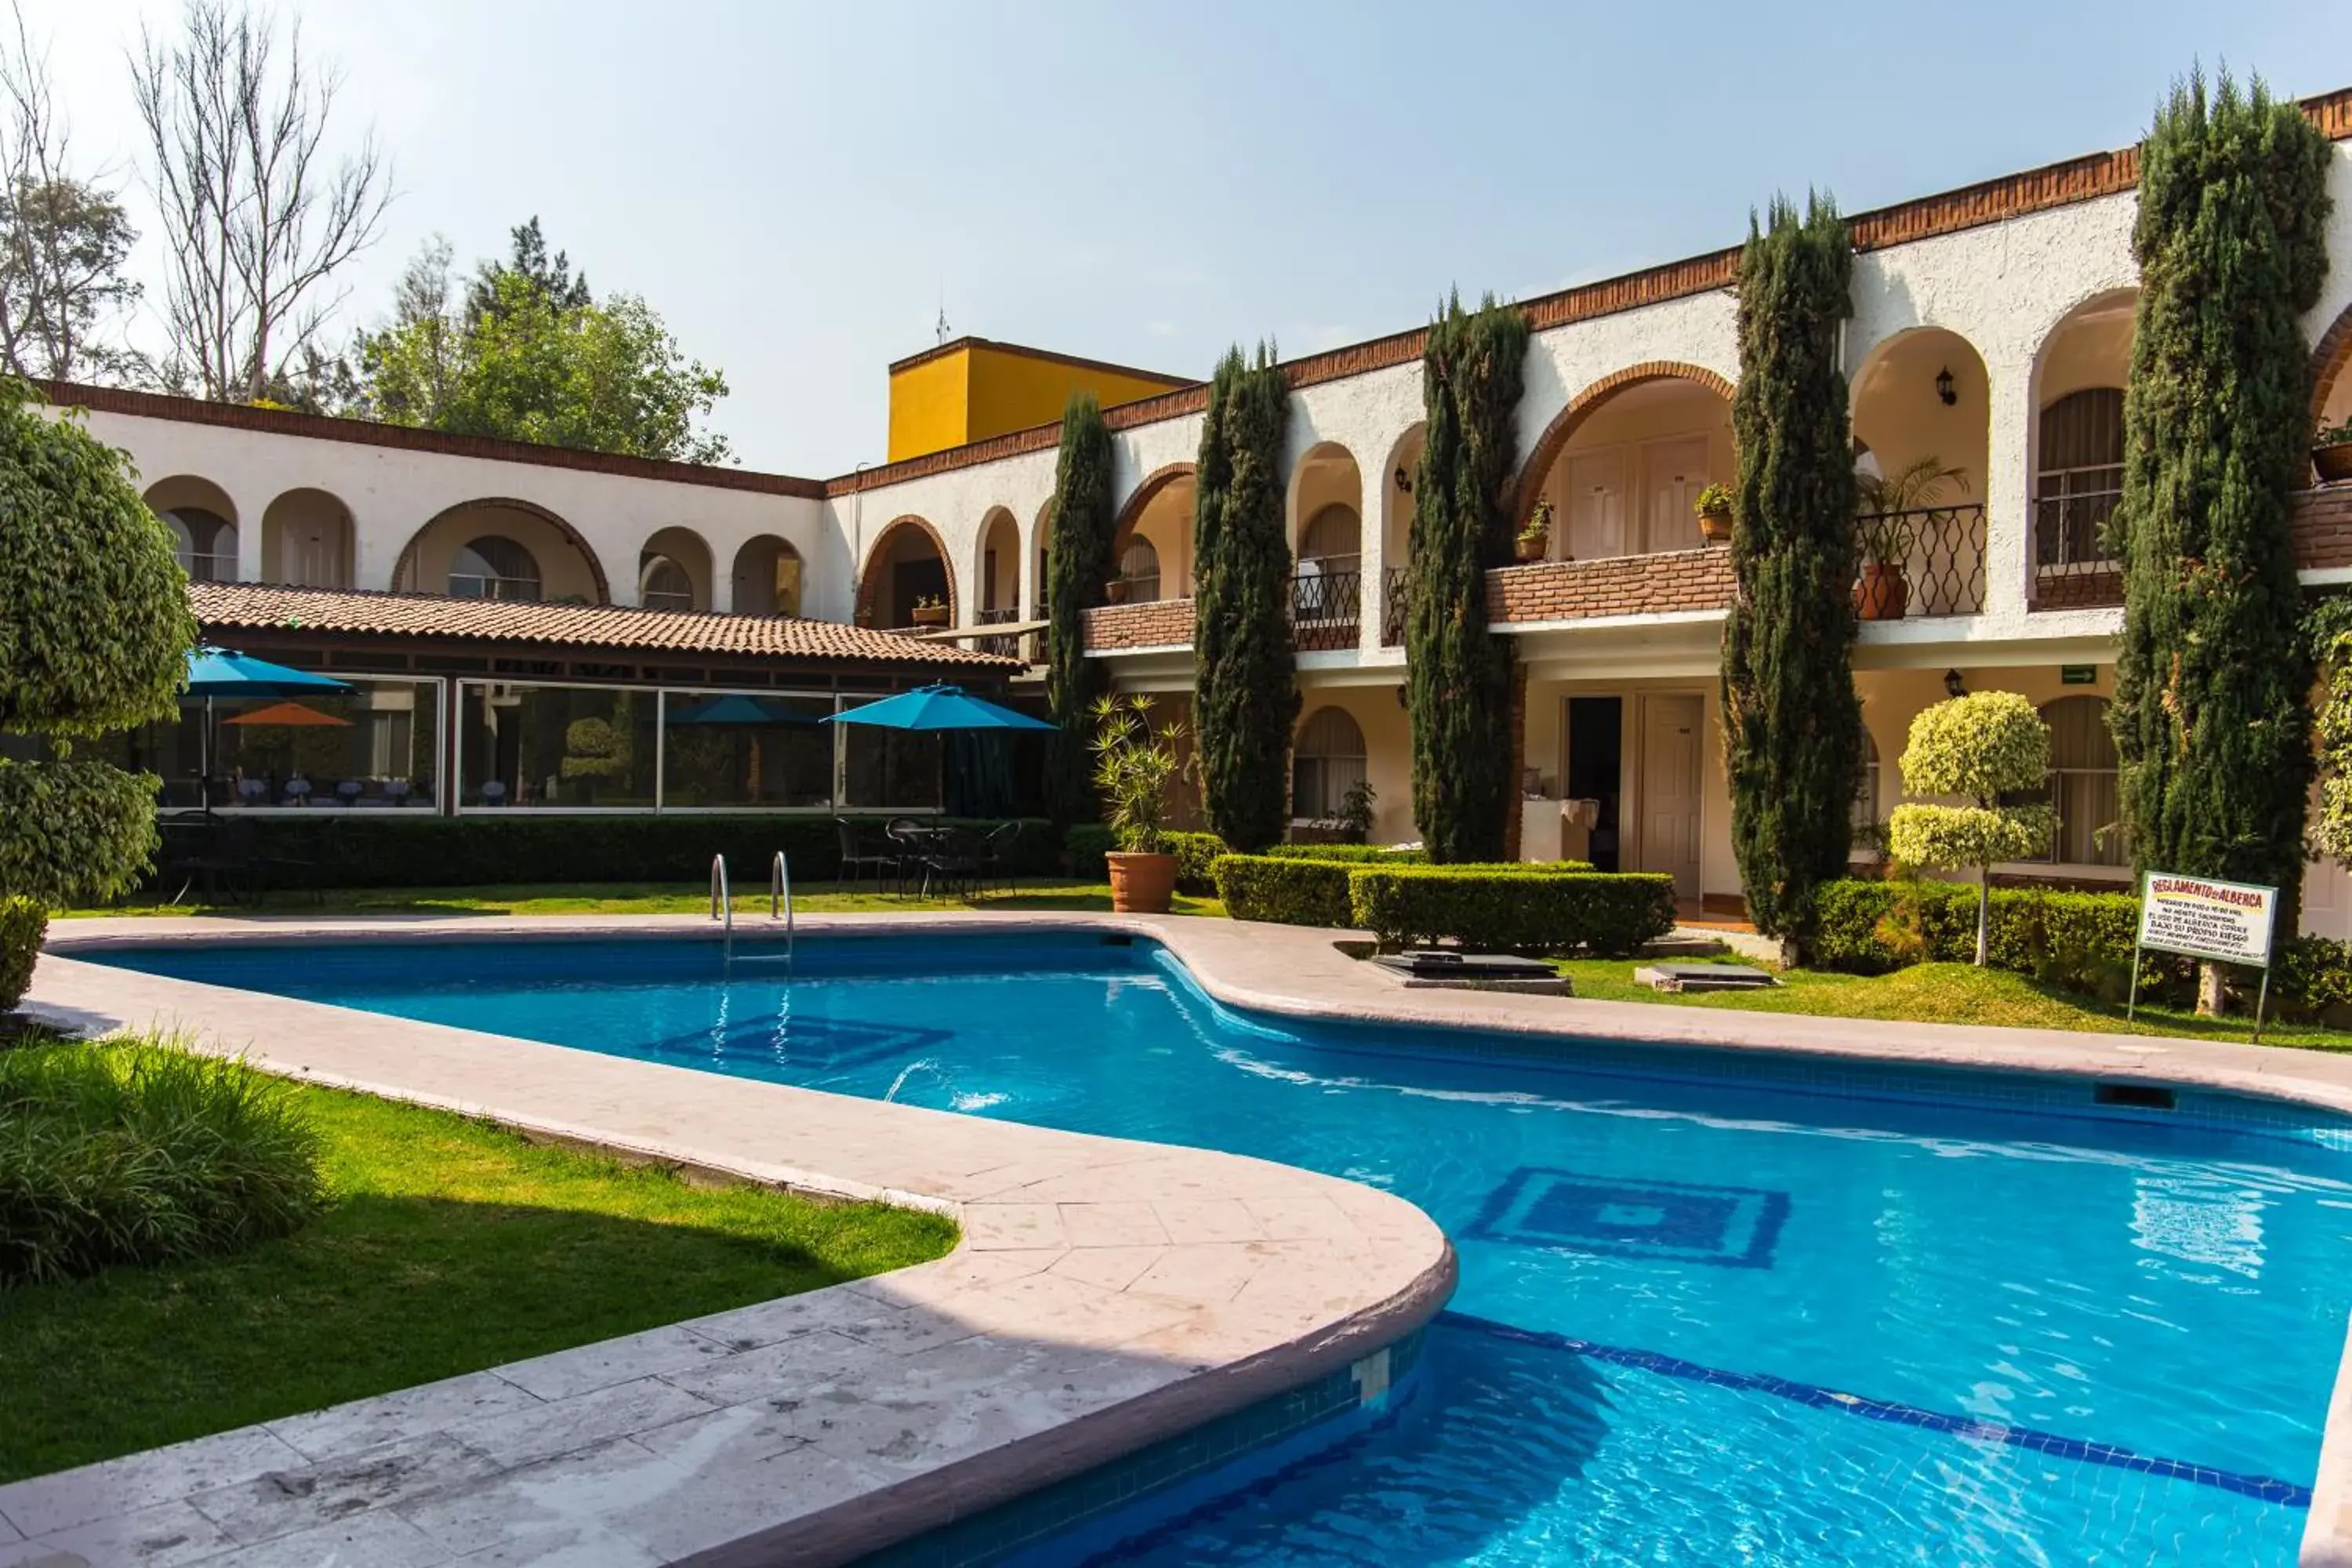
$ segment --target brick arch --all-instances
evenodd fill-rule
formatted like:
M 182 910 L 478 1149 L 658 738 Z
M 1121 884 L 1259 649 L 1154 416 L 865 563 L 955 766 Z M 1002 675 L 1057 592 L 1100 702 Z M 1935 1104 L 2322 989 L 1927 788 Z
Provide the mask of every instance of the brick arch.
M 875 609 L 875 587 L 871 568 L 885 546 L 903 528 L 913 528 L 926 536 L 940 563 L 947 584 L 948 625 L 961 626 L 963 623 L 958 577 L 951 556 L 939 530 L 928 520 L 917 514 L 901 514 L 877 533 L 859 567 L 856 609 L 858 617 L 870 618 Z
M 1545 476 L 1581 424 L 1615 395 L 1633 386 L 1660 380 L 1691 381 L 1730 402 L 1735 391 L 1733 384 L 1713 370 L 1685 362 L 1649 361 L 1622 367 L 1601 377 L 1581 389 L 1549 425 L 1523 464 L 1511 502 L 1510 521 L 1513 532 L 1526 524 L 1541 492 Z
M 445 508 L 411 534 L 396 560 L 390 580 L 395 589 L 415 572 L 416 552 L 424 536 L 450 516 L 478 507 L 500 507 L 530 514 L 551 525 L 582 557 L 589 570 L 599 605 L 612 605 L 610 584 L 602 560 L 582 534 L 562 516 L 537 503 L 513 497 L 479 497 Z M 414 591 L 425 591 L 418 584 Z
M 2339 381 L 2352 367 L 2352 304 L 2348 304 L 2319 339 L 2313 354 L 2313 388 L 2310 412 L 2315 426 L 2322 416 L 2329 397 Z
M 1129 533 L 1145 508 L 1156 495 L 1178 479 L 1195 476 L 1197 464 L 1191 461 L 1180 461 L 1165 465 L 1146 477 L 1122 503 L 1115 517 L 1111 532 L 1114 551 L 1120 539 Z

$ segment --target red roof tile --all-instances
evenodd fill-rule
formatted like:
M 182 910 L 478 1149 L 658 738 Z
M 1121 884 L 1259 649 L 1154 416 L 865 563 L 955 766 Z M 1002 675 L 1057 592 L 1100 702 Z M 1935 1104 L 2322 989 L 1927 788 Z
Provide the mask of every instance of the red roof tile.
M 304 629 L 341 633 L 786 659 L 948 666 L 1011 673 L 1022 668 L 1020 661 L 881 631 L 811 619 L 658 610 L 636 607 L 467 599 L 436 595 L 244 584 L 190 583 L 189 595 L 197 618 L 208 631 Z

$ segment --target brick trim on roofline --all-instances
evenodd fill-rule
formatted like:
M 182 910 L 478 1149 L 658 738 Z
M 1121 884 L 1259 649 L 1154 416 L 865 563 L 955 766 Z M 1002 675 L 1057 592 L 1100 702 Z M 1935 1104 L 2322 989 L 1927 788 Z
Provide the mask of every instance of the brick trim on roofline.
M 1849 216 L 1857 251 L 1886 248 L 2123 193 L 2137 186 L 2139 153 L 2137 146 L 2085 155 Z M 1728 287 L 1735 281 L 1739 247 L 1733 247 L 1523 301 L 1531 329 L 1539 331 Z M 1055 447 L 1059 426 L 1041 426 L 828 480 L 827 496 L 846 495 Z M 1414 363 L 1423 353 L 1424 327 L 1284 363 L 1283 369 L 1293 390 Z M 1115 432 L 1202 411 L 1206 386 L 1194 386 L 1106 410 L 1106 421 Z M 2352 87 L 2301 101 L 2300 108 L 2331 141 L 2352 140 Z
M 751 470 L 667 461 L 488 437 L 458 436 L 364 420 L 194 399 L 127 389 L 44 380 L 33 384 L 49 404 L 121 415 L 390 448 L 562 468 L 705 487 L 823 500 L 828 492 L 825 481 Z

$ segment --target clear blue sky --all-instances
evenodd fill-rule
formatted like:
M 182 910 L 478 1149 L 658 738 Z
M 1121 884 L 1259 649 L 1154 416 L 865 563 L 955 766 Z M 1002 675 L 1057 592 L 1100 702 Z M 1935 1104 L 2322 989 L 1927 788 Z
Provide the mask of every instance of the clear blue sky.
M 1945 5 L 1547 4 L 1144 3 L 721 5 L 713 0 L 341 0 L 300 5 L 310 46 L 344 68 L 343 131 L 371 123 L 395 158 L 398 196 L 380 246 L 353 270 L 350 323 L 380 316 L 400 263 L 436 230 L 465 263 L 505 248 L 507 228 L 535 213 L 599 290 L 644 293 L 693 355 L 724 368 L 734 390 L 717 417 L 746 466 L 828 476 L 883 454 L 887 362 L 929 346 L 942 298 L 953 330 L 1201 376 L 1228 342 L 1270 334 L 1292 355 L 1416 325 L 1450 285 L 1526 296 L 1737 241 L 1749 208 L 1780 188 L 1828 187 L 1853 211 L 2136 140 L 2168 79 L 2197 58 L 2257 72 L 2294 96 L 2352 84 L 2340 0 Z M 46 36 L 86 154 L 112 162 L 147 229 L 124 56 L 142 16 L 168 28 L 177 5 L 132 0 L 25 0 L 35 33 Z

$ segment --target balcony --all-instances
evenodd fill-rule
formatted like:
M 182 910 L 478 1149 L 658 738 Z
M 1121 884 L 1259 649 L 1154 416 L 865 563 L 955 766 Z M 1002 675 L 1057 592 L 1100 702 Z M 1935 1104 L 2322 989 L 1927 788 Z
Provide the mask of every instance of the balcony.
M 233 583 L 237 581 L 237 559 L 234 550 L 223 552 L 199 552 L 183 549 L 176 552 L 179 563 L 192 583 Z
M 971 645 L 977 651 L 1002 657 L 1021 658 L 1025 662 L 1036 662 L 1034 636 L 999 635 L 980 637 L 973 639 Z M 982 609 L 975 616 L 975 624 L 982 626 L 1015 624 L 1020 617 L 1017 606 Z
M 1383 571 L 1381 641 L 1383 647 L 1401 647 L 1404 644 L 1409 609 L 1407 567 L 1399 565 L 1385 567 Z
M 2031 609 L 2055 610 L 2116 606 L 2125 602 L 2121 565 L 2107 551 L 2104 539 L 2106 523 L 2120 499 L 2124 471 L 2120 464 L 2047 471 L 2041 475 L 2033 507 L 2034 567 Z
M 1347 569 L 1302 571 L 1291 577 L 1289 593 L 1295 647 L 1301 652 L 1350 649 L 1359 645 L 1362 571 L 1352 567 Z
M 1194 603 L 1189 598 L 1098 606 L 1085 611 L 1085 647 L 1090 651 L 1110 652 L 1151 648 L 1189 647 L 1193 639 Z
M 1866 572 L 1855 585 L 1856 603 L 1866 619 L 1884 620 L 1979 614 L 1984 606 L 1988 526 L 1982 504 L 1969 503 L 1864 515 L 1856 520 L 1857 537 L 1866 561 L 1887 562 L 1900 569 L 1893 574 Z
M 1727 549 L 1703 549 L 1585 560 L 1549 561 L 1489 570 L 1486 574 L 1488 621 L 1497 625 L 1723 610 L 1732 603 L 1735 579 Z

